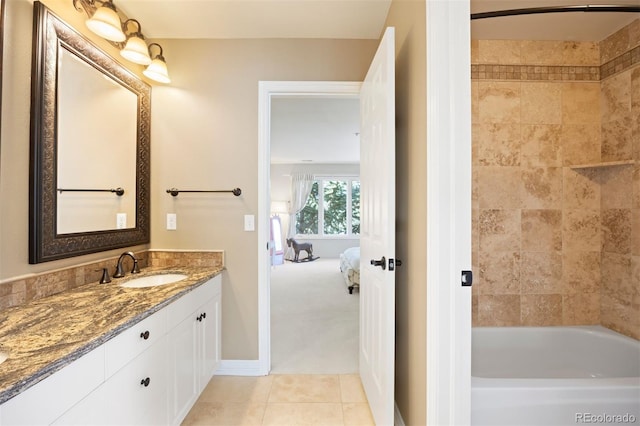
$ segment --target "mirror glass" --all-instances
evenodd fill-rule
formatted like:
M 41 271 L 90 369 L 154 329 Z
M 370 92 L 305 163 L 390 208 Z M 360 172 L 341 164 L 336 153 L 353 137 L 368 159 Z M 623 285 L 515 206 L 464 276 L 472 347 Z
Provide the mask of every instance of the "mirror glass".
M 150 127 L 150 86 L 70 27 L 39 2 L 34 2 L 34 37 L 32 71 L 32 85 L 30 187 L 30 242 L 29 263 L 36 263 L 140 244 L 149 243 Z
M 102 73 L 74 53 L 62 47 L 58 67 L 58 85 L 57 128 L 58 144 L 57 167 L 57 233 L 62 234 L 102 230 L 132 228 L 135 224 L 136 147 L 137 95 L 107 75 Z

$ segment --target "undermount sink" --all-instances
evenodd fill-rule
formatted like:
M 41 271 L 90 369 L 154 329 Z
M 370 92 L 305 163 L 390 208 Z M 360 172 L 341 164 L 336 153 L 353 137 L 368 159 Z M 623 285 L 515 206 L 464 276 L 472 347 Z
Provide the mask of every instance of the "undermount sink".
M 125 282 L 120 285 L 121 287 L 130 288 L 137 288 L 152 287 L 164 285 L 174 283 L 189 277 L 185 274 L 177 273 L 168 273 L 166 274 L 162 274 L 150 275 L 131 279 Z

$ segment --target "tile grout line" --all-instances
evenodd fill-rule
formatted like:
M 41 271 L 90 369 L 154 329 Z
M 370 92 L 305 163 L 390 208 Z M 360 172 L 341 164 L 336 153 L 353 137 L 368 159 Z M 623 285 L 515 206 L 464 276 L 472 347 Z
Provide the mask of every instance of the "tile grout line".
M 261 416 L 260 425 L 264 425 L 267 410 L 269 406 L 269 401 L 272 389 L 274 384 L 275 378 L 272 374 L 271 376 L 270 383 L 265 402 L 264 409 Z M 269 377 L 269 373 L 268 375 L 265 377 Z

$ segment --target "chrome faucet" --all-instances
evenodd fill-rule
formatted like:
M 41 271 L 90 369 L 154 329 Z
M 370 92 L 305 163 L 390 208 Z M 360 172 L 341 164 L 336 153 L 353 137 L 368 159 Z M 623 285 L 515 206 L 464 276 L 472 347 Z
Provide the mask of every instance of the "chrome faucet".
M 123 269 L 122 263 L 125 257 L 128 256 L 133 260 L 133 267 L 131 271 L 132 275 L 140 272 L 138 262 L 138 260 L 132 252 L 128 251 L 121 254 L 118 260 L 115 272 L 113 276 L 115 278 L 125 277 L 125 273 Z

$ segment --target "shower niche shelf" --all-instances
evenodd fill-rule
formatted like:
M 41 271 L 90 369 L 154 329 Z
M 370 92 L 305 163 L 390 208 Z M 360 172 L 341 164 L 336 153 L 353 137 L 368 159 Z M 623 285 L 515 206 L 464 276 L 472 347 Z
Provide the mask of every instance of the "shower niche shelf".
M 600 168 L 618 166 L 633 165 L 637 162 L 634 160 L 624 160 L 622 161 L 616 161 L 604 162 L 585 164 L 578 165 L 574 165 L 568 166 L 572 169 Z

